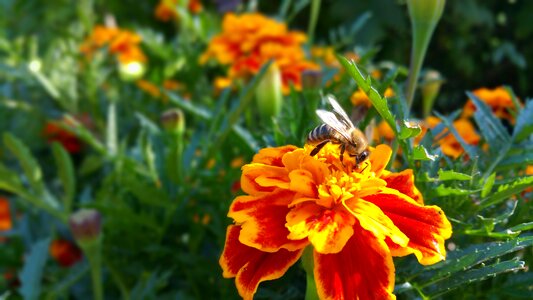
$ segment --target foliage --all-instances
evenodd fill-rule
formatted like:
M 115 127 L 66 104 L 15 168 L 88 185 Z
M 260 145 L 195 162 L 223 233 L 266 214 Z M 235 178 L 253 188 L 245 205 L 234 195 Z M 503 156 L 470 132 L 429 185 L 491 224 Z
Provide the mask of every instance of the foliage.
M 199 63 L 211 37 L 220 32 L 221 15 L 210 1 L 198 15 L 178 6 L 179 18 L 166 24 L 153 18 L 154 1 L 130 5 L 122 1 L 16 1 L 5 1 L 0 3 L 0 196 L 9 199 L 13 229 L 1 232 L 0 267 L 0 288 L 16 299 L 91 298 L 90 266 L 87 257 L 70 267 L 63 267 L 49 251 L 51 240 L 62 238 L 74 241 L 67 219 L 80 208 L 95 208 L 103 215 L 102 274 L 106 297 L 129 299 L 184 298 L 189 299 L 237 299 L 234 281 L 222 278 L 218 260 L 224 245 L 228 206 L 239 193 L 240 167 L 263 147 L 291 144 L 302 146 L 309 131 L 321 123 L 314 112 L 325 105 L 320 94 L 334 94 L 349 113 L 358 114 L 348 99 L 359 87 L 367 93 L 372 105 L 359 125 L 370 129 L 382 119 L 391 127 L 396 137 L 389 141 L 382 137 L 371 144 L 391 143 L 396 160 L 388 167 L 395 170 L 414 169 L 416 184 L 427 204 L 440 206 L 453 224 L 453 237 L 447 241 L 448 259 L 432 266 L 420 266 L 412 256 L 396 258 L 396 295 L 401 299 L 448 297 L 514 299 L 531 298 L 532 235 L 533 179 L 526 167 L 533 165 L 533 100 L 515 97 L 514 123 L 497 117 L 485 102 L 470 91 L 485 85 L 506 84 L 522 93 L 533 94 L 529 76 L 523 71 L 531 54 L 525 45 L 533 32 L 525 13 L 532 4 L 522 0 L 513 6 L 494 1 L 449 1 L 426 59 L 428 66 L 440 70 L 448 80 L 436 103 L 442 123 L 430 129 L 411 123 L 420 114 L 416 105 L 412 111 L 407 108 L 403 94 L 408 62 L 403 60 L 409 46 L 406 7 L 393 1 L 362 1 L 356 4 L 324 1 L 314 40 L 334 47 L 339 56 L 333 65 L 313 57 L 323 68 L 318 84 L 289 89 L 279 114 L 268 118 L 260 117 L 254 94 L 270 65 L 264 63 L 254 75 L 230 88 L 219 91 L 213 81 L 226 72 L 220 65 Z M 79 49 L 96 24 L 104 24 L 108 19 L 142 36 L 141 48 L 148 58 L 143 75 L 128 73 L 104 46 L 87 58 Z M 296 265 L 280 280 L 263 283 L 255 297 L 273 299 L 301 299 L 305 292 L 305 272 Z M 306 27 L 310 2 L 285 0 L 278 6 L 260 3 L 258 8 L 277 15 L 291 27 Z M 470 98 L 476 107 L 473 119 L 482 142 L 470 145 L 452 124 L 460 113 L 454 110 Z M 439 143 L 445 135 L 453 136 L 464 151 L 457 159 L 445 155 Z M 64 142 L 66 136 L 80 142 L 81 151 L 71 151 Z M 173 119 L 165 119 L 162 113 L 176 108 L 182 111 Z M 47 136 L 50 121 L 63 136 Z M 254 9 L 252 0 L 236 8 L 241 12 Z M 471 29 L 491 25 L 477 37 L 471 36 Z M 387 99 L 381 95 L 391 86 L 396 95 Z M 358 55 L 357 63 L 345 57 L 350 51 Z M 379 8 L 374 2 L 391 7 L 391 13 Z M 513 36 L 501 38 L 512 27 Z M 370 76 L 377 69 L 382 77 Z M 491 32 L 500 33 L 492 42 Z M 310 54 L 312 44 L 304 49 Z

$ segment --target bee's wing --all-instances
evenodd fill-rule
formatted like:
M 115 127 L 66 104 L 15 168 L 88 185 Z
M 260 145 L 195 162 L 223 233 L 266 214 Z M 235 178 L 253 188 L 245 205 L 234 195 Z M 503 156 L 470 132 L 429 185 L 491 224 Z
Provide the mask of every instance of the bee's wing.
M 349 133 L 350 128 L 345 122 L 341 122 L 337 116 L 337 115 L 331 112 L 323 110 L 317 110 L 316 112 L 317 114 L 323 122 L 332 128 L 340 134 L 347 140 L 351 140 Z
M 340 105 L 335 99 L 332 95 L 327 95 L 327 98 L 330 104 L 332 105 L 334 112 L 338 114 L 341 118 L 341 122 L 345 123 L 348 128 L 350 129 L 355 128 L 352 121 L 351 120 L 347 114 Z

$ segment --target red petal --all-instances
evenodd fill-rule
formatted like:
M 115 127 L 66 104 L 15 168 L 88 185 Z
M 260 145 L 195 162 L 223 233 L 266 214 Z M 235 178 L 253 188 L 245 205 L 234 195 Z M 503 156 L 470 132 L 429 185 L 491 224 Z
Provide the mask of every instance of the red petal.
M 263 252 L 254 248 L 249 247 L 240 243 L 239 238 L 241 227 L 232 225 L 227 228 L 226 242 L 224 250 L 220 258 L 219 262 L 223 270 L 223 276 L 226 278 L 236 277 L 236 285 L 240 295 L 245 299 L 252 299 L 260 282 L 280 278 L 301 256 L 302 250 L 294 251 L 290 251 L 282 249 L 274 253 Z
M 321 254 L 315 251 L 314 256 L 315 267 L 314 274 L 317 286 L 317 291 L 320 299 L 394 299 L 393 291 L 394 283 L 395 271 L 391 255 L 386 244 L 367 231 L 362 229 L 357 223 L 354 227 L 354 235 L 348 242 L 340 253 L 332 254 Z
M 383 172 L 381 178 L 387 182 L 387 187 L 397 190 L 413 199 L 418 203 L 423 204 L 423 200 L 422 196 L 414 184 L 414 179 L 413 170 L 407 169 L 399 173 L 395 173 Z
M 308 243 L 306 239 L 302 240 L 288 240 L 289 231 L 286 226 L 286 217 L 290 210 L 288 206 L 292 200 L 294 193 L 290 191 L 282 190 L 277 190 L 271 193 L 267 193 L 260 196 L 241 196 L 236 198 L 232 204 L 228 216 L 234 219 L 236 223 L 241 225 L 242 229 L 240 237 L 240 242 L 248 246 L 256 248 L 266 252 L 277 252 L 281 247 L 292 251 L 303 248 Z
M 390 194 L 378 194 L 365 197 L 366 200 L 377 205 L 410 240 L 406 248 L 390 247 L 393 249 L 398 248 L 394 252 L 395 255 L 404 255 L 410 253 L 414 253 L 421 264 L 427 265 L 435 263 L 441 260 L 445 259 L 446 252 L 444 246 L 444 240 L 451 236 L 451 225 L 441 209 L 436 206 L 422 206 L 411 199 L 405 196 Z

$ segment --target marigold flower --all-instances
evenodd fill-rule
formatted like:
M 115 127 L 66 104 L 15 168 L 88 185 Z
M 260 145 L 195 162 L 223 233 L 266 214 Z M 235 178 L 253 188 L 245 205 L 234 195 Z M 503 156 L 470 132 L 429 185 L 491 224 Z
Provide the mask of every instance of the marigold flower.
M 178 19 L 178 14 L 176 10 L 176 6 L 180 5 L 180 0 L 161 0 L 156 7 L 154 14 L 155 14 L 155 17 L 161 21 L 166 22 Z M 203 6 L 200 0 L 188 0 L 188 10 L 190 13 L 197 14 L 203 10 Z
M 65 267 L 69 267 L 73 265 L 82 259 L 82 254 L 81 249 L 77 247 L 74 243 L 64 239 L 58 239 L 53 241 L 50 245 L 49 250 L 50 255 L 57 261 L 60 266 Z
M 456 158 L 460 156 L 464 151 L 463 147 L 461 145 L 454 135 L 448 132 L 448 130 L 444 130 L 442 133 L 435 137 L 438 143 L 441 147 L 442 152 L 446 155 Z M 469 120 L 464 118 L 461 118 L 453 122 L 453 126 L 458 133 L 465 142 L 467 144 L 472 145 L 476 145 L 480 142 L 480 137 L 475 130 L 474 126 L 472 124 Z M 425 119 L 426 127 L 433 128 L 440 124 L 440 119 L 436 117 L 431 116 Z
M 10 210 L 9 200 L 6 198 L 0 196 L 0 231 L 6 231 L 11 229 L 12 227 L 12 222 Z
M 301 257 L 304 248 L 309 246 L 314 249 L 314 275 L 320 299 L 393 299 L 394 275 L 393 256 L 403 256 L 413 253 L 421 264 L 428 265 L 445 259 L 444 240 L 451 236 L 451 226 L 440 207 L 424 205 L 421 194 L 414 185 L 414 177 L 411 169 L 396 173 L 385 170 L 392 151 L 387 145 L 380 145 L 375 148 L 370 157 L 360 168 L 356 168 L 354 160 L 345 157 L 344 164 L 339 159 L 339 146 L 328 144 L 313 158 L 309 154 L 314 147 L 308 146 L 301 148 L 290 146 L 263 149 L 253 157 L 253 162 L 242 167 L 241 188 L 246 195 L 235 197 L 227 215 L 236 223 L 228 227 L 225 246 L 219 261 L 225 278 L 236 277 L 236 286 L 241 296 L 246 299 L 252 298 L 260 282 L 279 278 Z
M 281 73 L 284 94 L 289 92 L 291 84 L 297 89 L 301 89 L 301 72 L 308 69 L 318 69 L 317 65 L 305 59 L 305 55 L 302 46 L 306 39 L 305 34 L 288 30 L 286 24 L 275 21 L 258 13 L 249 13 L 238 16 L 232 13 L 227 13 L 224 18 L 222 26 L 223 31 L 211 40 L 207 49 L 200 59 L 201 64 L 212 59 L 223 65 L 228 65 L 227 81 L 220 79 L 216 82 L 226 85 L 237 80 L 247 80 L 258 72 L 264 64 L 271 60 L 275 62 Z M 218 89 L 226 86 L 217 86 Z
M 132 62 L 146 62 L 146 57 L 140 47 L 141 37 L 133 32 L 113 27 L 108 27 L 100 25 L 96 25 L 91 34 L 80 47 L 80 51 L 88 57 L 91 57 L 95 51 L 106 46 L 108 47 L 110 53 L 114 54 L 122 65 Z
M 515 120 L 514 116 L 511 112 L 516 112 L 516 108 L 513 102 L 512 97 L 507 90 L 503 87 L 498 87 L 493 89 L 483 88 L 478 89 L 471 92 L 490 107 L 495 115 L 500 118 L 505 119 L 514 124 Z M 463 109 L 462 117 L 471 117 L 474 113 L 476 111 L 476 107 L 470 98 L 465 105 Z
M 78 153 L 82 150 L 83 146 L 82 141 L 74 134 L 66 129 L 65 128 L 73 127 L 75 126 L 72 121 L 66 118 L 56 120 L 52 120 L 47 122 L 43 130 L 43 135 L 49 143 L 55 142 L 59 142 L 68 152 L 74 154 Z M 92 128 L 93 124 L 92 120 L 89 115 L 85 114 L 81 114 L 74 117 L 78 121 L 88 128 Z

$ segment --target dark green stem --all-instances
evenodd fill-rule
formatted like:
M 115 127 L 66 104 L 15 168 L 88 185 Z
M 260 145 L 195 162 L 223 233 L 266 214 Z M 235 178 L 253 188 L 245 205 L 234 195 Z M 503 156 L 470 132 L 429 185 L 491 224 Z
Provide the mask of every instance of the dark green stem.
M 318 17 L 320 13 L 320 8 L 321 0 L 312 0 L 311 4 L 310 17 L 308 28 L 308 32 L 309 44 L 313 44 L 315 30 L 318 19 Z

